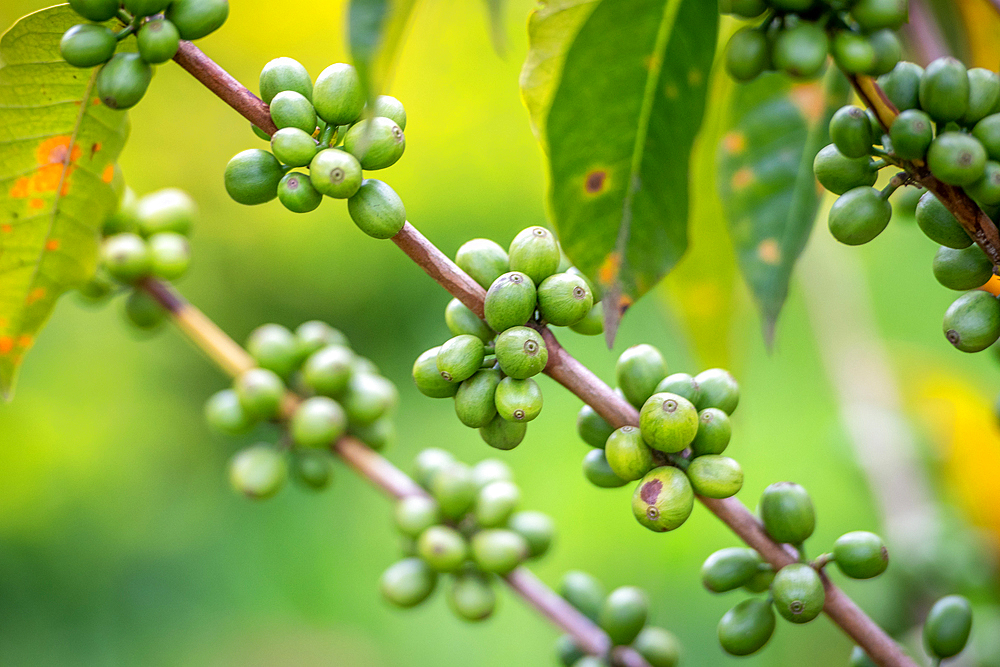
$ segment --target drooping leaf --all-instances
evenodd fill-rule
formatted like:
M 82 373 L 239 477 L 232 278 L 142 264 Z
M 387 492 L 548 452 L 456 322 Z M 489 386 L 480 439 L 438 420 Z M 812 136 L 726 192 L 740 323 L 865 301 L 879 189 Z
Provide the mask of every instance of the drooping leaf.
M 687 245 L 688 180 L 691 149 L 702 120 L 709 75 L 716 44 L 718 13 L 706 10 L 705 0 L 602 0 L 583 23 L 567 53 L 545 125 L 550 170 L 549 207 L 565 251 L 573 263 L 604 288 L 605 332 L 611 342 L 622 314 L 638 298 L 654 286 L 682 255 Z
M 90 278 L 95 268 L 100 226 L 118 202 L 112 183 L 116 172 L 115 162 L 124 145 L 128 132 L 127 114 L 101 105 L 93 91 L 95 71 L 70 67 L 59 56 L 59 42 L 64 31 L 81 20 L 66 4 L 27 15 L 0 38 L 0 393 L 9 398 L 21 363 L 62 292 Z
M 819 205 L 820 190 L 812 171 L 813 160 L 818 151 L 829 142 L 828 127 L 832 114 L 847 101 L 849 92 L 846 81 L 838 71 L 832 69 L 824 82 L 794 83 L 781 74 L 764 75 L 751 83 L 735 86 L 729 103 L 729 129 L 720 141 L 718 151 L 718 187 L 739 266 L 761 313 L 764 335 L 770 345 L 776 321 L 786 298 L 795 263 L 809 237 Z
M 400 44 L 417 0 L 351 0 L 348 18 L 348 38 L 352 60 L 371 99 L 387 86 L 395 65 Z
M 504 12 L 506 4 L 505 0 L 484 0 L 487 16 L 489 31 L 491 42 L 495 51 L 499 56 L 503 57 L 506 52 L 506 33 L 504 25 Z

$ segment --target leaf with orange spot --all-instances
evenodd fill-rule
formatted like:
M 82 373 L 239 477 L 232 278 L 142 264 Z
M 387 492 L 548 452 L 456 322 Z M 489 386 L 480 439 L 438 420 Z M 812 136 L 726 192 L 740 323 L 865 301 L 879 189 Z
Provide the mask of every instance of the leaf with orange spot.
M 92 104 L 95 70 L 75 68 L 60 60 L 59 42 L 64 31 L 81 20 L 66 4 L 27 15 L 0 37 L 0 394 L 10 397 L 20 364 L 62 293 L 92 277 L 96 263 L 100 227 L 118 200 L 111 183 L 103 179 L 123 148 L 128 132 L 127 113 Z

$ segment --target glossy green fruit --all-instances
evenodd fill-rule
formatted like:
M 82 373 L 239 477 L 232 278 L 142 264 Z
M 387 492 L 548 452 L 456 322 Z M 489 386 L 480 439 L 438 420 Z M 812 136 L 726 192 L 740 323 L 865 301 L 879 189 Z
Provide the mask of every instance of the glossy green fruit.
M 902 44 L 894 31 L 890 29 L 883 29 L 866 35 L 875 52 L 875 64 L 866 73 L 872 76 L 879 76 L 891 72 L 900 60 L 902 53 Z
M 687 399 L 693 404 L 697 404 L 700 398 L 700 388 L 695 380 L 691 375 L 684 373 L 676 373 L 668 376 L 659 382 L 656 387 L 654 393 L 670 393 L 675 394 Z
M 462 566 L 468 554 L 468 545 L 460 533 L 451 527 L 442 525 L 433 525 L 424 531 L 417 540 L 417 553 L 433 570 L 440 572 L 454 572 Z
M 706 559 L 701 569 L 701 576 L 702 582 L 706 589 L 715 593 L 723 593 L 746 585 L 757 574 L 761 560 L 757 552 L 752 549 L 746 548 L 733 547 L 716 551 Z
M 526 432 L 527 424 L 523 422 L 514 422 L 508 421 L 497 415 L 490 423 L 479 429 L 480 436 L 489 446 L 502 450 L 509 450 L 514 448 L 522 442 Z
M 243 409 L 235 392 L 231 389 L 224 389 L 212 395 L 205 404 L 204 412 L 207 423 L 215 430 L 221 433 L 229 435 L 238 435 L 249 431 L 253 425 L 253 421 Z
M 590 406 L 585 404 L 581 407 L 576 420 L 577 433 L 584 442 L 592 447 L 604 449 L 607 440 L 616 429 L 610 425 L 598 414 Z
M 496 411 L 506 421 L 527 422 L 536 418 L 542 409 L 543 401 L 541 390 L 532 378 L 518 379 L 507 377 L 502 379 L 496 389 L 495 398 Z
M 77 294 L 85 304 L 97 306 L 103 305 L 112 295 L 116 287 L 115 282 L 110 276 L 104 268 L 99 266 L 93 277 L 77 289 Z
M 295 451 L 292 461 L 292 474 L 303 485 L 314 490 L 321 490 L 329 486 L 333 477 L 333 467 L 330 455 L 326 452 L 314 450 Z
M 522 272 L 512 271 L 500 276 L 489 286 L 484 303 L 484 315 L 486 322 L 494 331 L 501 332 L 524 324 L 533 317 L 536 305 L 536 290 L 531 278 Z
M 861 158 L 869 155 L 875 139 L 873 135 L 872 128 L 864 109 L 851 105 L 846 105 L 835 112 L 829 124 L 829 129 L 831 140 L 841 154 L 849 158 Z
M 939 658 L 948 658 L 956 655 L 964 649 L 971 631 L 972 621 L 972 609 L 968 599 L 959 595 L 948 595 L 935 602 L 927 616 L 923 631 L 924 644 L 930 654 Z
M 679 642 L 673 634 L 663 628 L 648 626 L 641 631 L 632 644 L 633 648 L 649 663 L 650 667 L 675 667 L 679 664 L 681 651 Z
M 744 585 L 744 589 L 752 593 L 761 593 L 768 591 L 775 575 L 773 569 L 768 565 L 762 565 L 758 568 L 758 572 Z
M 761 74 L 768 66 L 770 59 L 770 48 L 764 32 L 754 27 L 744 27 L 733 34 L 727 45 L 725 53 L 725 64 L 726 70 L 733 79 L 743 82 L 751 81 Z
M 472 239 L 461 246 L 456 253 L 455 261 L 457 265 L 485 289 L 489 289 L 492 284 L 501 276 L 510 271 L 507 253 L 501 246 L 488 239 Z
M 767 9 L 767 3 L 763 0 L 719 0 L 719 10 L 721 14 L 730 14 L 746 18 L 756 18 Z
M 348 209 L 352 219 L 363 232 L 377 239 L 388 239 L 397 234 L 403 227 L 406 221 L 406 215 L 403 203 L 396 192 L 384 182 L 374 179 L 365 179 L 355 195 L 351 196 L 348 201 Z
M 429 490 L 435 476 L 443 469 L 456 462 L 450 452 L 437 448 L 428 448 L 421 451 L 414 459 L 413 478 L 424 488 Z
M 827 190 L 839 195 L 857 187 L 874 185 L 878 176 L 878 170 L 870 157 L 856 158 L 848 158 L 840 153 L 832 143 L 821 149 L 814 160 L 813 169 L 817 179 Z
M 270 152 L 259 149 L 249 149 L 239 153 L 230 160 L 225 169 L 225 187 L 232 200 L 245 205 L 255 205 L 269 202 L 277 196 L 278 185 L 284 173 L 280 163 Z
M 119 0 L 70 0 L 69 5 L 76 13 L 91 21 L 98 22 L 107 21 L 115 16 L 119 8 Z
M 169 61 L 178 52 L 180 35 L 177 29 L 170 21 L 163 19 L 154 19 L 146 22 L 141 26 L 137 34 L 137 43 L 138 51 L 143 60 L 151 64 L 159 64 Z
M 995 206 L 1000 204 L 1000 162 L 988 160 L 985 166 L 983 175 L 980 179 L 964 188 L 966 192 L 980 205 Z
M 385 378 L 369 372 L 358 372 L 356 359 L 355 368 L 341 401 L 342 406 L 345 410 L 352 425 L 366 425 L 371 424 L 394 410 L 398 402 L 398 393 L 393 383 Z
M 472 572 L 467 572 L 456 576 L 447 596 L 449 606 L 456 615 L 466 620 L 473 621 L 481 621 L 492 615 L 496 605 L 496 595 L 489 579 L 478 573 Z
M 381 451 L 394 444 L 397 438 L 397 434 L 394 420 L 389 416 L 385 416 L 367 425 L 355 424 L 349 426 L 348 433 L 359 439 L 372 450 Z
M 295 331 L 300 358 L 304 359 L 323 348 L 330 345 L 340 345 L 349 348 L 349 342 L 342 332 L 319 320 L 313 320 L 302 323 Z
M 146 195 L 136 201 L 134 213 L 139 233 L 147 237 L 162 232 L 172 232 L 189 236 L 198 215 L 198 207 L 192 198 L 185 192 L 176 188 L 165 188 Z
M 951 304 L 945 313 L 943 328 L 946 338 L 958 349 L 964 352 L 980 352 L 996 342 L 1000 335 L 1000 301 L 990 293 L 981 291 L 972 291 L 962 295 Z
M 938 179 L 948 184 L 962 186 L 970 185 L 983 177 L 987 156 L 982 144 L 972 136 L 960 132 L 949 131 L 938 135 L 931 144 L 927 154 L 927 165 Z
M 797 78 L 810 78 L 819 74 L 825 64 L 829 46 L 826 32 L 817 24 L 802 22 L 795 26 L 781 31 L 775 41 L 772 56 L 775 68 Z
M 373 117 L 382 117 L 390 119 L 398 125 L 401 130 L 405 130 L 406 124 L 406 113 L 403 104 L 395 97 L 384 95 L 379 95 L 375 101 L 372 111 Z
M 366 102 L 365 93 L 355 68 L 349 64 L 339 63 L 327 67 L 317 78 L 313 88 L 313 101 L 317 113 L 325 122 L 341 125 L 353 123 L 361 116 Z
M 981 142 L 991 160 L 1000 160 L 1000 113 L 994 113 L 984 118 L 976 124 L 972 131 L 972 136 Z
M 977 288 L 985 284 L 993 275 L 993 265 L 979 247 L 971 244 L 968 248 L 960 249 L 954 249 L 944 246 L 940 247 L 934 258 L 932 267 L 934 275 L 940 284 L 950 289 L 963 291 Z
M 585 455 L 582 466 L 585 478 L 592 484 L 600 488 L 617 488 L 625 485 L 628 481 L 617 476 L 611 468 L 603 449 L 593 449 Z
M 658 385 L 667 376 L 667 365 L 662 355 L 653 345 L 641 344 L 626 349 L 620 356 L 616 364 L 615 372 L 617 384 L 628 401 L 636 408 L 640 408 L 655 391 Z
M 440 509 L 436 501 L 430 497 L 414 495 L 405 497 L 396 504 L 394 515 L 395 524 L 398 530 L 405 535 L 415 539 L 428 529 L 441 521 Z
M 556 273 L 543 280 L 537 289 L 538 308 L 542 319 L 556 326 L 571 326 L 577 323 L 587 316 L 593 306 L 593 297 L 585 280 L 570 273 Z
M 353 156 L 339 149 L 324 149 L 315 154 L 309 165 L 311 181 L 316 190 L 323 194 L 334 198 L 343 199 L 353 197 L 359 190 L 362 184 L 362 170 L 360 165 Z
M 699 399 L 696 405 L 699 411 L 712 407 L 720 409 L 728 415 L 732 415 L 739 403 L 739 385 L 730 373 L 723 369 L 707 369 L 695 376 L 695 381 L 699 385 L 700 393 Z
M 450 382 L 442 378 L 437 368 L 437 355 L 440 350 L 439 346 L 423 352 L 414 363 L 412 374 L 415 383 L 419 391 L 426 396 L 434 398 L 447 398 L 455 395 L 459 388 L 459 384 Z
M 477 494 L 477 489 L 472 478 L 471 469 L 463 463 L 453 461 L 442 466 L 433 476 L 430 480 L 430 491 L 439 504 L 443 515 L 447 518 L 456 519 L 463 515 L 472 508 Z
M 927 237 L 939 244 L 954 249 L 962 249 L 968 247 L 972 244 L 972 240 L 951 212 L 931 192 L 927 192 L 920 198 L 915 214 L 917 224 Z
M 836 200 L 829 212 L 828 224 L 831 234 L 840 242 L 849 245 L 861 245 L 869 242 L 879 235 L 887 226 L 891 218 L 891 203 L 877 190 L 870 187 L 858 187 L 849 191 Z
M 574 607 L 590 619 L 596 622 L 603 606 L 606 596 L 605 589 L 599 580 L 587 573 L 576 570 L 572 570 L 565 573 L 560 582 L 558 593 Z
M 617 477 L 629 481 L 641 479 L 654 465 L 652 450 L 646 445 L 638 428 L 631 426 L 624 426 L 613 432 L 608 439 L 604 450 L 608 464 Z
M 253 419 L 263 420 L 272 418 L 277 414 L 286 388 L 280 377 L 272 371 L 260 368 L 255 368 L 244 372 L 235 379 L 233 387 L 245 412 Z
M 728 457 L 709 454 L 697 457 L 692 461 L 687 470 L 687 474 L 694 492 L 701 496 L 720 499 L 734 496 L 743 486 L 743 472 L 737 461 Z
M 471 377 L 461 383 L 455 397 L 455 411 L 460 421 L 465 425 L 471 428 L 482 428 L 490 424 L 497 415 L 495 404 L 495 395 L 502 376 L 499 371 L 492 369 L 484 369 L 477 372 Z
M 139 102 L 146 92 L 153 74 L 152 68 L 135 53 L 120 53 L 113 56 L 99 71 L 96 81 L 97 95 L 107 107 L 121 110 L 130 108 Z
M 744 656 L 752 654 L 759 650 L 769 641 L 775 629 L 776 619 L 770 603 L 760 599 L 748 599 L 741 602 L 727 612 L 720 620 L 717 631 L 720 644 L 727 653 L 737 656 Z
M 480 527 L 489 528 L 503 527 L 520 503 L 520 492 L 518 486 L 511 482 L 502 480 L 491 483 L 480 489 L 476 497 L 474 508 L 474 515 L 477 523 Z
M 763 492 L 759 505 L 759 512 L 766 532 L 777 542 L 798 545 L 811 536 L 815 528 L 815 513 L 811 499 L 803 487 L 793 482 L 781 482 L 769 485 Z
M 263 325 L 257 328 L 249 335 L 246 346 L 248 351 L 260 367 L 273 371 L 283 377 L 288 376 L 298 366 L 298 350 L 296 338 L 292 332 L 283 326 L 271 323 Z
M 402 129 L 392 119 L 381 117 L 375 117 L 369 120 L 362 120 L 352 126 L 345 136 L 343 145 L 345 150 L 354 155 L 365 170 L 374 170 L 386 168 L 398 161 L 405 149 L 405 137 Z
M 834 542 L 833 553 L 838 567 L 846 576 L 857 579 L 867 579 L 875 577 L 884 572 L 888 566 L 889 560 L 888 552 L 881 538 L 876 534 L 865 531 L 855 531 L 844 534 Z
M 850 11 L 851 15 L 859 25 L 862 31 L 867 32 L 884 29 L 891 29 L 896 30 L 908 21 L 908 0 L 859 0 L 851 5 Z
M 598 619 L 601 628 L 605 630 L 614 645 L 626 645 L 631 643 L 638 635 L 646 623 L 649 603 L 646 595 L 639 587 L 625 586 L 613 590 L 604 601 Z
M 923 159 L 933 139 L 933 125 L 930 116 L 922 111 L 915 109 L 911 109 L 902 112 L 897 116 L 890 129 L 893 151 L 898 157 L 907 160 Z
M 923 68 L 912 62 L 900 61 L 892 71 L 879 77 L 878 83 L 888 98 L 898 110 L 902 111 L 919 108 L 919 91 L 921 78 L 924 72 Z
M 159 303 L 144 291 L 134 290 L 128 297 L 124 305 L 124 313 L 129 323 L 140 329 L 151 330 L 160 326 L 164 320 L 166 315 Z
M 103 236 L 111 236 L 115 234 L 128 231 L 132 232 L 137 231 L 139 222 L 136 213 L 139 199 L 131 188 L 126 186 L 119 201 L 118 208 L 103 224 L 102 231 Z
M 523 230 L 516 235 L 509 248 L 508 255 L 510 270 L 523 273 L 529 277 L 534 285 L 540 285 L 542 281 L 554 273 L 558 268 L 560 260 L 560 250 L 556 240 L 550 231 L 542 227 L 534 226 Z
M 294 443 L 301 447 L 324 448 L 328 447 L 346 431 L 347 417 L 342 407 L 333 399 L 323 396 L 315 396 L 306 399 L 299 405 L 289 422 L 289 431 Z
M 577 662 L 586 657 L 586 653 L 583 652 L 576 643 L 572 635 L 565 634 L 559 637 L 556 643 L 556 652 L 559 663 L 565 667 L 574 667 Z
M 868 656 L 860 646 L 855 646 L 852 650 L 849 662 L 849 667 L 877 667 L 876 663 Z
M 483 362 L 485 355 L 483 341 L 476 336 L 469 334 L 463 334 L 454 337 L 445 342 L 439 349 L 436 361 L 438 369 L 442 378 L 449 382 L 459 383 L 473 376 L 479 369 Z
M 229 476 L 231 484 L 235 490 L 251 498 L 264 499 L 274 496 L 285 484 L 288 472 L 286 459 L 283 453 L 266 443 L 261 443 L 242 450 L 231 459 L 229 466 Z
M 509 466 L 499 459 L 492 458 L 482 460 L 473 466 L 472 473 L 477 489 L 481 489 L 491 482 L 498 481 L 514 481 L 513 473 Z
M 132 282 L 149 274 L 152 269 L 152 259 L 146 242 L 136 234 L 128 233 L 120 233 L 105 239 L 101 248 L 101 261 L 111 277 L 121 282 Z
M 309 175 L 299 172 L 289 172 L 283 176 L 278 185 L 277 194 L 279 200 L 286 209 L 298 213 L 305 213 L 313 211 L 322 203 L 323 196 L 313 185 Z
M 731 439 L 732 427 L 728 415 L 717 408 L 707 408 L 699 412 L 698 419 L 698 430 L 690 445 L 695 456 L 712 455 L 720 454 L 725 451 Z
M 973 68 L 968 70 L 969 88 L 969 101 L 967 110 L 958 122 L 965 126 L 972 126 L 995 111 L 1000 99 L 1000 75 L 985 68 Z
M 269 105 L 271 118 L 279 129 L 286 128 L 298 128 L 311 137 L 316 127 L 317 122 L 316 113 L 310 101 L 300 93 L 293 91 L 283 91 L 276 94 Z
M 150 16 L 158 13 L 164 11 L 171 0 L 123 0 L 124 9 L 135 16 L 142 17 Z
M 265 104 L 270 104 L 273 98 L 282 91 L 295 91 L 312 101 L 312 81 L 306 69 L 297 61 L 288 57 L 279 57 L 268 62 L 261 71 L 259 81 L 259 86 L 261 97 Z
M 276 132 L 271 138 L 271 149 L 275 157 L 281 162 L 289 166 L 298 167 L 309 165 L 318 151 L 318 146 L 310 133 L 296 127 L 284 127 Z
M 390 603 L 403 608 L 410 608 L 419 604 L 428 598 L 435 589 L 438 575 L 420 558 L 411 557 L 397 562 L 388 568 L 383 574 L 380 580 L 379 587 L 382 594 Z
M 187 238 L 179 234 L 171 232 L 153 234 L 148 240 L 147 245 L 150 253 L 152 272 L 156 276 L 168 281 L 177 279 L 185 273 L 190 265 L 191 255 L 189 243 Z
M 229 13 L 229 7 L 228 0 L 172 0 L 165 13 L 165 18 L 174 23 L 182 39 L 190 41 L 200 39 L 220 28 L 225 22 Z
M 694 501 L 694 494 L 687 476 L 678 468 L 663 466 L 652 470 L 640 481 L 633 494 L 632 503 L 633 514 L 642 525 L 656 532 L 664 532 L 676 529 L 686 521 L 692 510 Z
M 898 188 L 891 197 L 894 211 L 899 214 L 910 217 L 914 216 L 921 196 L 926 192 L 924 188 L 910 184 L 909 186 Z
M 60 54 L 67 63 L 76 67 L 87 68 L 105 63 L 113 56 L 117 45 L 117 41 L 113 32 L 105 26 L 89 24 L 81 24 L 72 27 L 65 32 L 60 42 Z
M 604 317 L 602 303 L 598 303 L 593 306 L 589 312 L 583 319 L 571 326 L 571 329 L 579 334 L 593 336 L 602 334 L 604 330 L 603 325 Z
M 844 30 L 836 32 L 830 44 L 831 54 L 839 68 L 847 72 L 854 73 L 867 73 L 875 68 L 876 62 L 875 48 L 866 35 Z
M 496 336 L 493 330 L 471 310 L 457 299 L 452 299 L 448 304 L 445 310 L 445 321 L 451 333 L 455 336 L 467 334 L 475 335 L 486 344 Z
M 527 559 L 529 552 L 528 544 L 522 536 L 510 530 L 493 528 L 479 531 L 471 538 L 471 554 L 473 560 L 481 571 L 503 575 L 510 572 Z
M 805 563 L 794 563 L 784 567 L 777 572 L 771 586 L 775 609 L 786 619 L 794 623 L 806 623 L 816 618 L 822 611 L 825 600 L 825 593 L 822 581 L 815 569 Z
M 936 121 L 942 123 L 959 120 L 968 111 L 969 97 L 969 82 L 967 70 L 959 60 L 951 57 L 941 57 L 931 62 L 926 68 L 921 78 L 919 89 L 920 107 Z
M 336 398 L 342 396 L 346 391 L 353 372 L 353 365 L 355 361 L 355 354 L 344 345 L 335 344 L 326 346 L 310 355 L 303 364 L 301 379 L 311 389 L 319 394 Z
M 687 399 L 670 393 L 659 393 L 651 396 L 643 405 L 640 411 L 640 426 L 643 438 L 650 447 L 668 453 L 674 453 L 682 451 L 690 445 L 698 430 L 699 418 L 696 409 Z
M 540 333 L 530 327 L 518 326 L 506 330 L 498 336 L 495 346 L 496 359 L 505 374 L 516 379 L 523 379 L 531 377 L 543 371 L 548 359 L 547 349 Z
M 529 558 L 536 558 L 545 554 L 549 549 L 555 537 L 555 525 L 551 517 L 541 512 L 533 511 L 523 511 L 512 514 L 507 523 L 507 528 L 521 535 L 526 541 L 529 546 Z

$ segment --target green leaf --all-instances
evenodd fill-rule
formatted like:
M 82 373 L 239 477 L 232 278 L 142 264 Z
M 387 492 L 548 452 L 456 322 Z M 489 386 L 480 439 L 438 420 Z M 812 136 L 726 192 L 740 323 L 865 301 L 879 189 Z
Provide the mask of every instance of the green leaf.
M 25 16 L 0 38 L 0 393 L 10 398 L 20 365 L 62 292 L 91 278 L 95 269 L 101 224 L 118 204 L 112 184 L 116 171 L 115 162 L 124 145 L 128 131 L 127 114 L 101 105 L 93 92 L 95 72 L 71 67 L 59 58 L 59 40 L 66 29 L 82 21 L 66 4 Z
M 396 62 L 400 45 L 415 4 L 415 0 L 351 0 L 348 19 L 349 43 L 352 60 L 371 99 L 387 86 Z
M 718 12 L 706 10 L 705 0 L 604 0 L 589 14 L 569 48 L 545 126 L 550 162 L 549 205 L 564 250 L 573 263 L 604 288 L 605 332 L 611 343 L 623 312 L 662 278 L 685 252 L 687 241 L 689 161 L 693 144 L 701 124 L 716 41 Z
M 505 0 L 484 0 L 486 10 L 491 42 L 496 53 L 502 57 L 506 54 L 506 35 L 503 20 L 504 18 Z
M 754 297 L 761 315 L 764 334 L 769 345 L 772 340 L 776 321 L 786 298 L 795 263 L 809 237 L 820 202 L 820 192 L 812 171 L 812 163 L 818 151 L 829 142 L 828 128 L 830 117 L 848 99 L 849 87 L 839 71 L 830 69 L 825 90 L 822 82 L 794 83 L 781 74 L 767 74 L 750 83 L 736 86 L 728 102 L 729 116 L 728 130 L 718 145 L 718 186 L 730 234 L 742 273 Z

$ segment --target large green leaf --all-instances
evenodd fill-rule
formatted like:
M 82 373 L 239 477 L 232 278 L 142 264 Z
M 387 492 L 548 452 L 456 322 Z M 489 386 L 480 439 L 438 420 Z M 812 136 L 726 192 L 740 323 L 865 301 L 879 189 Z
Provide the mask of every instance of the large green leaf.
M 116 206 L 117 197 L 111 184 L 115 174 L 115 162 L 124 145 L 128 131 L 127 114 L 101 105 L 93 92 L 95 71 L 71 68 L 59 56 L 59 42 L 63 32 L 81 19 L 65 5 L 39 11 L 23 18 L 0 38 L 0 393 L 9 398 L 21 363 L 62 292 L 91 278 L 95 268 L 101 223 Z
M 729 102 L 729 129 L 720 141 L 718 152 L 718 187 L 739 266 L 761 313 L 765 338 L 770 342 L 773 337 L 775 323 L 786 298 L 794 265 L 810 234 L 819 205 L 819 190 L 812 171 L 812 164 L 816 154 L 828 141 L 828 124 L 833 112 L 846 102 L 849 90 L 846 80 L 837 70 L 831 70 L 826 82 L 794 83 L 781 74 L 765 75 L 748 84 L 735 86 Z
M 688 179 L 691 150 L 702 120 L 711 66 L 715 50 L 718 15 L 701 0 L 602 0 L 582 25 L 566 54 L 559 82 L 545 124 L 550 170 L 549 205 L 567 257 L 605 290 L 605 331 L 612 341 L 622 312 L 652 287 L 679 260 L 687 245 Z
M 393 71 L 401 42 L 414 7 L 416 0 L 351 0 L 348 18 L 349 46 L 353 62 L 371 99 L 386 87 Z

